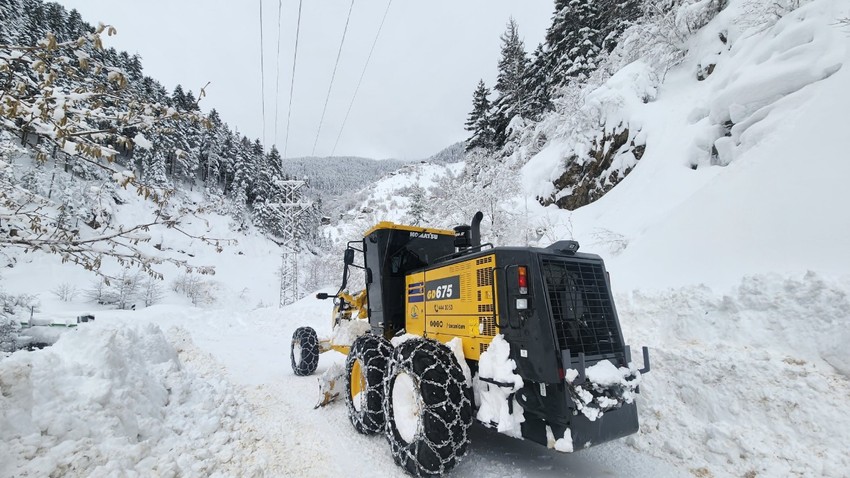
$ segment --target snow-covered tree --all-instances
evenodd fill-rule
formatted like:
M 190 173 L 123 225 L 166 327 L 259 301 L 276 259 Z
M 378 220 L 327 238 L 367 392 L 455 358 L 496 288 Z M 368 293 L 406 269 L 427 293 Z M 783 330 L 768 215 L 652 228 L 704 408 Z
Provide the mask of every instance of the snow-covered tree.
M 427 191 L 418 184 L 416 184 L 411 188 L 410 197 L 410 205 L 408 211 L 409 224 L 416 226 L 420 226 L 428 224 L 428 221 L 426 216 L 427 204 Z
M 466 151 L 470 151 L 476 148 L 482 148 L 490 151 L 493 147 L 493 134 L 491 122 L 491 105 L 488 97 L 490 94 L 490 89 L 486 87 L 484 81 L 480 80 L 473 95 L 473 109 L 469 114 L 464 128 L 472 134 L 466 142 Z
M 553 21 L 546 34 L 546 65 L 551 75 L 551 86 L 556 87 L 562 86 L 572 79 L 583 81 L 599 66 L 602 56 L 612 51 L 616 45 L 620 35 L 640 14 L 642 2 L 638 0 L 556 0 Z
M 508 23 L 506 31 L 501 37 L 502 44 L 501 51 L 501 57 L 498 64 L 499 71 L 495 88 L 498 94 L 493 104 L 494 110 L 491 123 L 493 130 L 495 147 L 500 147 L 504 145 L 507 139 L 507 129 L 512 119 L 516 116 L 527 116 L 529 109 L 529 94 L 526 90 L 526 84 L 525 80 L 528 61 L 523 42 L 519 36 L 518 25 L 512 17 Z
M 528 94 L 528 114 L 531 120 L 538 120 L 545 113 L 553 109 L 553 105 L 551 95 L 550 76 L 546 64 L 546 54 L 542 43 L 537 46 L 532 56 L 532 58 L 524 79 L 525 87 L 524 87 Z

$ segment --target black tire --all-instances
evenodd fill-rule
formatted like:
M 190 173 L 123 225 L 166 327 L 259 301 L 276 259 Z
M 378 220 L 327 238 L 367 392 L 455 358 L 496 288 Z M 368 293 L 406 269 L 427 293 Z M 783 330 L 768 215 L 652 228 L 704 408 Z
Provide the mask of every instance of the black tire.
M 311 374 L 316 370 L 319 359 L 319 350 L 317 334 L 313 328 L 309 327 L 299 327 L 293 334 L 291 346 L 291 365 L 295 375 L 302 376 L 306 376 Z
M 448 347 L 430 339 L 412 339 L 404 342 L 395 349 L 391 357 L 385 382 L 384 414 L 386 421 L 385 433 L 395 462 L 411 474 L 417 476 L 441 476 L 454 468 L 466 453 L 469 443 L 468 430 L 472 422 L 473 412 L 464 374 L 453 353 Z M 406 390 L 412 389 L 416 406 L 407 411 L 399 410 L 400 415 L 396 416 L 395 401 L 403 401 Z M 393 395 L 399 383 L 399 396 Z M 405 430 L 400 432 L 399 422 Z M 406 418 L 400 414 L 410 413 Z M 416 423 L 412 428 L 410 422 Z
M 350 419 L 354 427 L 358 432 L 369 435 L 382 431 L 385 424 L 383 408 L 384 389 L 383 384 L 386 373 L 388 361 L 392 351 L 392 344 L 382 337 L 370 334 L 366 334 L 357 338 L 352 345 L 346 360 L 346 386 L 345 401 Z M 353 397 L 352 390 L 353 385 L 357 396 Z

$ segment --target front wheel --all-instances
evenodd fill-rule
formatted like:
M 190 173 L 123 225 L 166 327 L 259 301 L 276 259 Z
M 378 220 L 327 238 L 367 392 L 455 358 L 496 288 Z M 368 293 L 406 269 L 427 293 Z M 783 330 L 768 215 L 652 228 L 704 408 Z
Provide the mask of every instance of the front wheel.
M 299 327 L 294 333 L 292 337 L 291 348 L 291 365 L 295 375 L 302 376 L 306 376 L 311 374 L 316 370 L 319 359 L 319 348 L 317 335 L 314 329 L 310 327 Z
M 386 373 L 388 360 L 392 351 L 392 345 L 385 338 L 370 334 L 359 336 L 354 342 L 346 359 L 346 389 L 345 400 L 351 422 L 357 431 L 364 434 L 374 434 L 384 429 L 383 397 L 384 397 L 383 381 Z
M 469 442 L 468 431 L 472 421 L 472 406 L 463 372 L 451 350 L 438 342 L 426 339 L 410 339 L 401 344 L 393 351 L 384 385 L 384 413 L 386 421 L 386 436 L 395 462 L 411 474 L 417 476 L 439 476 L 451 471 L 466 453 Z

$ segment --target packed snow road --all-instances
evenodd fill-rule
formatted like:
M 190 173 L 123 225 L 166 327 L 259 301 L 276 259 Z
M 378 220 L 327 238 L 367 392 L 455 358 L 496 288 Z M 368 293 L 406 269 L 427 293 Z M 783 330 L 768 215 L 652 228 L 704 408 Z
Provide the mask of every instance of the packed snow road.
M 169 322 L 189 328 L 198 347 L 209 351 L 223 366 L 228 377 L 243 386 L 253 417 L 268 476 L 337 476 L 348 474 L 363 476 L 406 476 L 392 460 L 386 440 L 381 436 L 365 436 L 356 432 L 349 422 L 344 404 L 338 401 L 318 410 L 313 408 L 318 398 L 317 377 L 333 363 L 344 363 L 344 356 L 335 352 L 323 353 L 316 373 L 308 378 L 293 375 L 289 362 L 289 342 L 293 331 L 300 325 L 311 325 L 321 333 L 329 331 L 329 303 L 308 298 L 283 310 L 262 309 L 241 317 L 229 317 L 226 312 L 195 311 L 188 317 L 172 318 L 166 311 L 157 321 L 164 325 Z M 453 476 L 543 476 L 575 477 L 598 476 L 688 476 L 687 472 L 659 459 L 639 453 L 621 441 L 573 454 L 564 454 L 530 443 L 504 436 L 475 424 L 471 433 L 472 441 L 470 452 L 453 472 Z

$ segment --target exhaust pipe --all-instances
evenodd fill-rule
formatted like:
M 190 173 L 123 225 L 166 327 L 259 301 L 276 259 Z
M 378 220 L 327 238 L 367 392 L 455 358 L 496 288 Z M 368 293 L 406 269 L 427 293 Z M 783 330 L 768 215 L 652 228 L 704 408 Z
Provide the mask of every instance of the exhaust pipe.
M 471 247 L 476 247 L 481 245 L 480 224 L 484 216 L 482 212 L 478 211 L 474 216 L 471 223 Z

